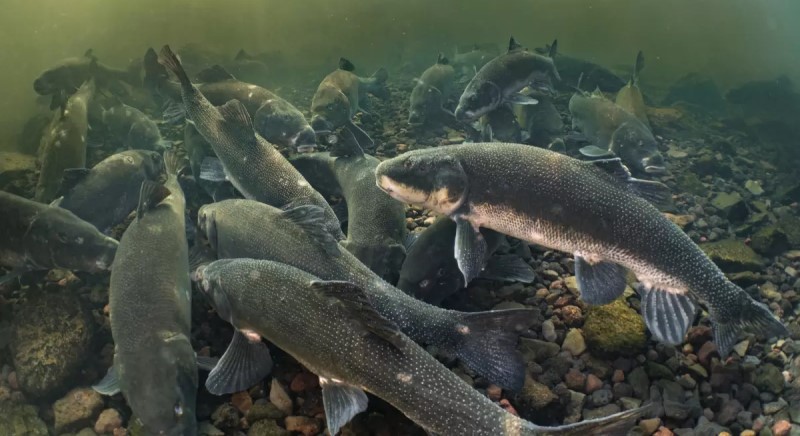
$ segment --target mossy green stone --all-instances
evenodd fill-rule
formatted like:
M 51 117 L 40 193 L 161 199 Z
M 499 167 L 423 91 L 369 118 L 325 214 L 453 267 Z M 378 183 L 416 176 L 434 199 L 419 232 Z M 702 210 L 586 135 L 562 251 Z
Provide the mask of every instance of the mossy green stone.
M 631 355 L 640 351 L 646 345 L 645 326 L 643 319 L 636 311 L 629 307 L 626 301 L 620 298 L 607 305 L 595 306 L 591 307 L 586 316 L 583 328 L 583 332 L 587 345 L 588 351 L 593 354 L 612 355 Z
M 39 417 L 34 406 L 15 403 L 8 401 L 0 402 L 0 435 L 48 436 L 49 434 L 46 424 Z
M 763 265 L 761 257 L 751 248 L 741 241 L 730 239 L 703 244 L 699 246 L 713 262 L 721 269 L 726 272 L 753 271 L 757 271 L 761 269 Z

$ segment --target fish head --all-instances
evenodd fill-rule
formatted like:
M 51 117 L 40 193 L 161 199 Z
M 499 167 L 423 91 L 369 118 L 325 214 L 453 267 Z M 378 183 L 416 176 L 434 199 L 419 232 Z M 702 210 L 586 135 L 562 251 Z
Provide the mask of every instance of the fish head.
M 460 121 L 472 121 L 493 110 L 499 106 L 503 98 L 501 88 L 491 81 L 479 80 L 473 79 L 461 96 L 455 112 L 456 119 Z
M 610 147 L 619 157 L 637 173 L 656 174 L 661 174 L 666 171 L 665 162 L 663 156 L 659 151 L 655 140 L 647 128 L 638 121 L 630 121 L 622 124 L 612 135 Z
M 196 270 L 194 275 L 198 283 L 201 290 L 209 302 L 215 309 L 220 318 L 234 325 L 234 318 L 233 307 L 223 286 L 222 274 L 226 266 L 235 260 L 233 259 L 221 259 L 206 265 L 201 266 Z
M 56 92 L 64 88 L 70 72 L 66 66 L 56 66 L 41 73 L 39 77 L 34 80 L 33 87 L 35 92 L 40 95 L 48 95 Z
M 30 227 L 26 235 L 26 250 L 34 262 L 40 263 L 45 267 L 55 267 L 94 273 L 109 270 L 113 261 L 118 245 L 118 241 L 103 234 L 91 224 L 77 217 L 67 210 L 53 206 L 40 213 Z
M 311 125 L 315 131 L 319 132 L 324 130 L 331 131 L 336 128 L 345 125 L 351 118 L 351 105 L 349 100 L 345 94 L 337 88 L 333 87 L 326 87 L 318 90 L 313 99 L 311 109 L 312 116 Z
M 150 180 L 156 180 L 163 174 L 165 169 L 164 162 L 162 155 L 155 151 L 141 150 L 138 152 L 142 155 L 143 166 L 146 177 Z
M 311 126 L 300 111 L 293 107 L 288 107 L 285 102 L 269 101 L 260 107 L 256 112 L 253 118 L 254 128 L 264 138 L 271 143 L 289 148 L 307 145 L 316 145 L 316 135 Z
M 467 193 L 467 176 L 459 160 L 453 156 L 443 153 L 435 148 L 410 152 L 382 162 L 376 168 L 376 182 L 378 187 L 397 200 L 427 208 L 448 215 L 454 212 L 462 205 Z
M 194 351 L 186 335 L 172 332 L 157 332 L 157 343 L 147 356 L 137 359 L 131 359 L 127 365 L 123 366 L 122 377 L 130 377 L 127 383 L 126 398 L 134 414 L 141 424 L 145 434 L 171 436 L 196 434 L 196 400 L 198 384 L 197 365 Z
M 299 152 L 303 153 L 313 151 L 317 145 L 317 138 L 316 133 L 312 127 L 308 123 L 305 127 L 289 139 L 290 144 Z
M 218 252 L 219 249 L 216 216 L 217 203 L 211 203 L 201 207 L 198 212 L 198 224 L 197 228 L 201 234 L 206 240 L 214 251 Z
M 419 82 L 412 91 L 410 98 L 410 102 L 408 123 L 413 126 L 418 126 L 425 123 L 427 116 L 442 108 L 442 92 L 435 87 Z

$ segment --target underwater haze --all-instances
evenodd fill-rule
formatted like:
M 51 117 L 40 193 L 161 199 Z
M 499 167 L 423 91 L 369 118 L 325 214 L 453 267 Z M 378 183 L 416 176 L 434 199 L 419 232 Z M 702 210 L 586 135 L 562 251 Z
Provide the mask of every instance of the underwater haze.
M 658 86 L 693 71 L 711 76 L 724 88 L 749 80 L 774 78 L 782 73 L 800 82 L 800 30 L 796 25 L 800 4 L 790 0 L 760 2 L 747 0 L 671 1 L 664 2 L 627 0 L 589 1 L 525 0 L 491 2 L 447 0 L 432 2 L 422 0 L 340 1 L 312 0 L 285 2 L 268 0 L 196 1 L 191 0 L 118 2 L 79 0 L 67 2 L 29 2 L 22 0 L 7 0 L 0 22 L 5 37 L 0 42 L 5 67 L 0 75 L 0 86 L 6 102 L 0 110 L 0 137 L 6 146 L 11 143 L 34 108 L 32 79 L 57 60 L 82 54 L 91 47 L 103 63 L 121 68 L 134 58 L 141 57 L 147 47 L 168 43 L 177 47 L 190 42 L 233 56 L 241 47 L 251 51 L 280 50 L 288 56 L 290 66 L 333 65 L 340 56 L 350 57 L 363 72 L 383 64 L 390 66 L 418 57 L 431 58 L 439 51 L 450 54 L 456 44 L 467 45 L 473 42 L 495 42 L 502 47 L 510 34 L 528 47 L 538 47 L 558 37 L 562 51 L 608 66 L 628 65 L 638 49 L 648 53 L 649 71 L 642 83 Z

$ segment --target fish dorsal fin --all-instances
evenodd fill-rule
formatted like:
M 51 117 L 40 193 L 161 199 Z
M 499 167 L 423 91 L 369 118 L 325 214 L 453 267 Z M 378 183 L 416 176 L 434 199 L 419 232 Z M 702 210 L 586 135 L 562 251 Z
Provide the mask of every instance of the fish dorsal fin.
M 553 58 L 555 57 L 557 53 L 558 41 L 557 39 L 554 39 L 552 43 L 552 44 L 549 45 L 547 53 L 548 57 Z
M 604 98 L 605 98 L 605 96 L 599 87 L 598 85 L 593 92 L 592 90 L 591 96 L 595 97 Z
M 208 83 L 219 82 L 229 80 L 235 80 L 235 77 L 230 73 L 223 67 L 220 65 L 216 64 L 204 69 L 197 74 L 197 79 L 204 83 Z
M 352 63 L 352 62 L 347 59 L 343 57 L 340 57 L 338 65 L 338 68 L 345 71 L 349 71 L 351 72 L 355 70 L 355 66 Z
M 240 49 L 237 53 L 234 58 L 234 60 L 244 60 L 251 59 L 251 57 L 244 49 Z
M 145 213 L 157 205 L 171 193 L 164 185 L 148 180 L 146 180 L 141 184 L 139 202 L 137 208 L 137 220 L 144 216 Z
M 302 229 L 304 233 L 310 237 L 323 248 L 326 253 L 332 256 L 338 256 L 342 253 L 336 239 L 327 229 L 325 225 L 325 211 L 322 207 L 314 205 L 290 205 L 282 213 L 283 217 L 292 222 Z
M 449 62 L 448 58 L 443 55 L 444 54 L 440 52 L 438 55 L 437 60 L 437 64 L 447 65 L 450 63 Z
M 336 435 L 342 427 L 348 423 L 354 416 L 366 410 L 368 403 L 368 399 L 364 391 L 354 386 L 349 385 L 337 380 L 333 380 L 325 377 L 320 377 L 320 385 L 322 388 L 323 404 L 328 428 L 331 435 Z
M 509 42 L 508 48 L 508 52 L 514 51 L 515 50 L 522 49 L 522 45 L 517 42 L 513 36 L 511 36 Z
M 644 56 L 642 51 L 640 50 L 637 55 L 632 74 L 631 79 L 631 84 L 637 85 L 638 83 L 639 74 L 645 65 L 645 61 Z
M 86 168 L 70 168 L 63 171 L 61 184 L 59 192 L 57 195 L 58 196 L 64 195 L 75 187 L 79 183 L 87 177 L 91 170 Z
M 634 178 L 629 170 L 622 162 L 620 158 L 613 158 L 609 159 L 599 159 L 588 163 L 603 170 L 628 187 L 633 192 L 651 203 L 660 209 L 669 209 L 672 205 L 672 201 L 671 192 L 667 186 L 660 182 L 647 180 L 643 180 Z
M 366 331 L 386 341 L 400 351 L 404 350 L 405 344 L 403 336 L 395 323 L 385 318 L 373 307 L 364 291 L 354 284 L 344 281 L 314 281 L 311 285 L 312 289 L 334 300 L 343 306 L 353 319 L 357 321 Z
M 90 48 L 85 51 L 84 56 L 85 57 L 89 59 L 93 62 L 95 62 L 97 61 L 97 57 L 94 55 L 93 50 L 94 49 Z
M 226 122 L 233 124 L 252 131 L 253 129 L 252 119 L 243 103 L 233 98 L 218 108 L 220 113 Z

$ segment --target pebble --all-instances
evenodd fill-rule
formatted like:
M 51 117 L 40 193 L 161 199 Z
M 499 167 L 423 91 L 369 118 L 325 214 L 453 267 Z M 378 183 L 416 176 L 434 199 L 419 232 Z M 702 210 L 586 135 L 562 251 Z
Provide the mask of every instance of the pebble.
M 571 368 L 564 377 L 565 383 L 568 389 L 575 391 L 583 391 L 587 377 L 580 371 L 575 368 Z
M 320 431 L 320 424 L 318 420 L 314 418 L 303 416 L 288 416 L 285 420 L 285 428 L 290 432 L 298 432 L 306 436 L 310 436 L 318 434 Z
M 773 415 L 779 412 L 785 408 L 789 404 L 782 398 L 778 398 L 779 400 L 770 402 L 764 404 L 763 409 L 764 414 L 769 415 Z
M 247 413 L 253 405 L 253 402 L 251 397 L 247 391 L 242 391 L 233 394 L 231 398 L 231 402 L 243 415 Z
M 293 404 L 291 399 L 286 391 L 278 380 L 273 378 L 271 384 L 269 396 L 269 401 L 273 404 L 286 415 L 291 415 L 293 408 Z
M 786 420 L 778 420 L 772 427 L 772 432 L 774 436 L 786 436 L 790 434 L 791 428 L 791 423 Z
M 102 396 L 91 388 L 75 388 L 62 398 L 56 401 L 53 406 L 54 422 L 56 433 L 60 433 L 71 430 L 75 430 L 94 424 L 92 418 L 103 409 L 104 404 Z
M 619 369 L 616 369 L 613 373 L 612 378 L 612 382 L 615 383 L 620 383 L 624 381 L 625 380 L 625 376 L 623 371 Z
M 579 307 L 572 305 L 567 305 L 563 307 L 562 306 L 561 311 L 562 317 L 566 325 L 571 327 L 578 326 L 583 320 L 583 315 L 581 310 Z
M 231 403 L 223 403 L 217 407 L 217 409 L 211 414 L 211 420 L 214 426 L 221 429 L 226 429 L 237 428 L 240 422 L 240 416 L 238 411 Z
M 499 386 L 492 384 L 486 388 L 487 397 L 491 400 L 494 401 L 499 401 L 502 395 L 502 388 Z
M 596 391 L 603 387 L 603 383 L 600 378 L 593 374 L 589 374 L 586 378 L 585 391 L 587 394 L 591 394 Z
M 591 405 L 595 407 L 599 407 L 604 406 L 610 403 L 613 398 L 613 395 L 611 391 L 607 389 L 600 389 L 593 392 L 589 397 L 589 401 Z
M 543 322 L 541 327 L 543 336 L 546 341 L 551 342 L 556 342 L 557 337 L 554 324 L 552 320 L 548 319 Z
M 307 372 L 300 372 L 293 378 L 290 384 L 290 389 L 292 392 L 299 393 L 308 390 L 313 389 L 319 386 L 319 377 L 311 373 Z
M 586 349 L 586 344 L 582 334 L 580 330 L 575 328 L 571 328 L 568 332 L 562 344 L 562 350 L 568 351 L 574 357 L 576 357 L 583 353 Z
M 647 419 L 642 419 L 639 423 L 639 427 L 640 427 L 644 435 L 651 435 L 656 432 L 661 425 L 661 419 L 657 417 L 653 418 Z
M 99 434 L 112 433 L 116 429 L 122 427 L 122 419 L 119 413 L 116 409 L 110 408 L 102 411 L 94 425 L 94 431 Z

